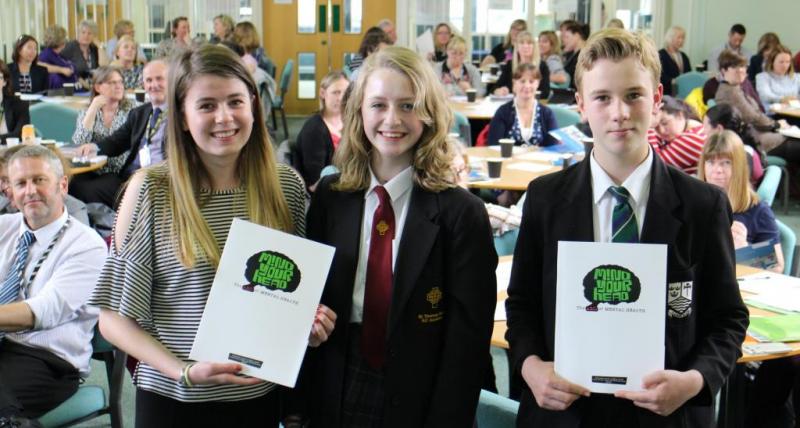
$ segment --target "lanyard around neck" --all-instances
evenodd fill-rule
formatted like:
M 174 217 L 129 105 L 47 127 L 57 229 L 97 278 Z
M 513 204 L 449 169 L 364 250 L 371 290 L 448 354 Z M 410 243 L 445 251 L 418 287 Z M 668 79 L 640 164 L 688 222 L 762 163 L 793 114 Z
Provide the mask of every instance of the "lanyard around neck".
M 27 293 L 27 288 L 32 284 L 38 273 L 43 263 L 52 251 L 56 244 L 64 234 L 66 230 L 70 224 L 70 217 L 68 217 L 65 223 L 58 231 L 46 249 L 38 259 L 28 279 L 27 283 L 24 287 L 26 295 Z

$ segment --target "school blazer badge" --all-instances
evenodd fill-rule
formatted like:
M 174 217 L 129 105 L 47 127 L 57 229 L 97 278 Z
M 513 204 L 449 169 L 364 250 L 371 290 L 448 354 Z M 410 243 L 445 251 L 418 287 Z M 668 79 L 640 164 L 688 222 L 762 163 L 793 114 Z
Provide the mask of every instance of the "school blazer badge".
M 691 314 L 692 310 L 691 306 L 692 302 L 692 293 L 693 281 L 687 281 L 685 282 L 668 283 L 668 316 L 671 318 L 686 318 Z

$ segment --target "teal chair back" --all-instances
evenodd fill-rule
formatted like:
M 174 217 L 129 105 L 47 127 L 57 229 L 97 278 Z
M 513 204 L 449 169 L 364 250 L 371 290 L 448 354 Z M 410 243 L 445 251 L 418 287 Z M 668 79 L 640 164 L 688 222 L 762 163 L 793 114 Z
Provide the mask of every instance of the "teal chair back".
M 479 401 L 476 414 L 476 420 L 478 428 L 501 428 L 514 427 L 516 424 L 516 418 L 519 407 L 519 403 L 513 400 L 485 390 L 481 390 Z
M 789 275 L 793 275 L 793 261 L 797 239 L 796 235 L 793 230 L 781 221 L 776 219 L 776 223 L 778 227 L 780 238 L 782 251 L 784 259 L 784 274 Z
M 322 178 L 328 175 L 330 175 L 335 174 L 339 172 L 338 168 L 332 165 L 327 165 L 321 170 L 320 174 L 320 178 Z
M 581 119 L 580 115 L 576 112 L 567 108 L 560 106 L 553 105 L 548 107 L 553 111 L 558 127 L 562 128 L 580 123 Z
M 294 63 L 292 59 L 288 59 L 283 69 L 281 76 L 279 85 L 280 93 L 273 101 L 273 108 L 283 108 L 283 103 L 285 95 L 289 88 L 291 82 L 291 78 L 293 73 L 293 65 Z
M 345 64 L 342 69 L 343 73 L 345 74 L 348 79 L 351 79 L 352 73 L 352 71 L 349 65 L 350 64 Z
M 513 255 L 516 243 L 518 237 L 519 229 L 514 229 L 503 234 L 503 235 L 494 237 L 494 245 L 498 256 L 504 256 Z
M 72 426 L 105 414 L 110 414 L 112 428 L 122 428 L 121 395 L 125 369 L 126 354 L 114 348 L 112 344 L 105 340 L 96 325 L 92 342 L 93 352 L 93 358 L 103 360 L 106 366 L 109 394 L 107 400 L 104 389 L 96 385 L 81 385 L 75 394 L 54 409 L 40 417 L 38 421 L 46 428 L 64 427 Z
M 450 132 L 454 133 L 458 133 L 461 140 L 467 147 L 472 147 L 471 136 L 471 129 L 470 124 L 467 117 L 460 112 L 454 111 L 454 122 Z
M 77 119 L 79 112 L 76 110 L 59 104 L 44 102 L 40 102 L 30 107 L 31 124 L 33 124 L 39 136 L 44 139 L 53 139 L 60 142 L 71 142 L 76 126 Z
M 757 192 L 759 199 L 772 206 L 781 181 L 782 171 L 780 167 L 773 165 L 769 165 L 765 170 L 765 172 L 761 182 L 758 187 Z
M 692 71 L 679 75 L 675 80 L 677 90 L 676 97 L 682 100 L 686 98 L 692 90 L 698 87 L 702 87 L 708 79 L 708 77 L 705 73 Z

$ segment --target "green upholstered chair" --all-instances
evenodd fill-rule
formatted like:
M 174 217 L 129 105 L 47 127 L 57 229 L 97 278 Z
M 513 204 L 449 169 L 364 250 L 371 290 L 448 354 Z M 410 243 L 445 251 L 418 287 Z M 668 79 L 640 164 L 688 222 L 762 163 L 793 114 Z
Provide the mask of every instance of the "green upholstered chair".
M 680 75 L 675 78 L 675 84 L 677 88 L 676 97 L 682 100 L 687 97 L 692 90 L 698 87 L 702 87 L 709 78 L 707 74 L 700 72 L 692 71 Z
M 288 129 L 284 107 L 285 96 L 289 88 L 293 71 L 294 60 L 289 59 L 285 65 L 282 72 L 279 85 L 280 91 L 280 95 L 276 96 L 272 103 L 272 114 L 273 128 L 277 130 L 277 119 L 276 112 L 280 112 L 285 135 L 285 139 L 289 139 Z
M 768 166 L 778 166 L 782 171 L 782 182 L 780 187 L 782 206 L 784 214 L 788 214 L 789 204 L 789 181 L 790 175 L 787 167 L 788 163 L 784 158 L 778 156 L 766 155 L 766 162 Z
M 558 127 L 562 128 L 580 123 L 581 119 L 580 115 L 577 112 L 564 107 L 555 105 L 548 106 L 553 111 Z
M 519 406 L 518 402 L 486 390 L 481 390 L 479 401 L 476 414 L 476 420 L 478 428 L 499 428 L 514 427 Z
M 760 200 L 762 200 L 772 207 L 781 179 L 782 171 L 780 167 L 773 165 L 768 165 L 757 190 L 758 195 Z
M 30 107 L 31 124 L 33 124 L 39 136 L 44 139 L 53 139 L 60 142 L 71 142 L 76 126 L 77 119 L 79 112 L 76 110 L 59 104 L 44 102 L 40 102 Z
M 463 142 L 466 147 L 472 147 L 471 136 L 471 127 L 469 121 L 467 117 L 461 113 L 454 111 L 454 122 L 450 132 L 459 134 L 459 139 Z
M 100 387 L 95 385 L 81 386 L 75 394 L 57 407 L 39 418 L 39 422 L 46 428 L 69 427 L 105 414 L 110 414 L 112 428 L 122 428 L 121 398 L 122 384 L 124 378 L 126 354 L 116 349 L 102 337 L 96 326 L 92 342 L 93 352 L 92 358 L 101 360 L 105 362 L 109 391 L 109 396 L 107 401 L 105 391 Z
M 797 242 L 797 238 L 795 232 L 789 227 L 781 221 L 776 219 L 776 223 L 778 227 L 784 260 L 784 269 L 783 273 L 786 275 L 795 275 L 796 273 L 794 267 L 794 255 Z

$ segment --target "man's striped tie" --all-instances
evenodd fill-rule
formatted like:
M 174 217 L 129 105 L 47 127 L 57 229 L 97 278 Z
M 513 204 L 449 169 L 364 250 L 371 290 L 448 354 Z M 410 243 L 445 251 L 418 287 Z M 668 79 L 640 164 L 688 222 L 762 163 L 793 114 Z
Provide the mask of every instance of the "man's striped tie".
M 612 215 L 612 242 L 629 243 L 639 243 L 638 228 L 636 218 L 629 200 L 630 196 L 629 192 L 622 186 L 617 187 L 611 186 L 608 190 L 615 199 L 617 203 L 614 207 Z

